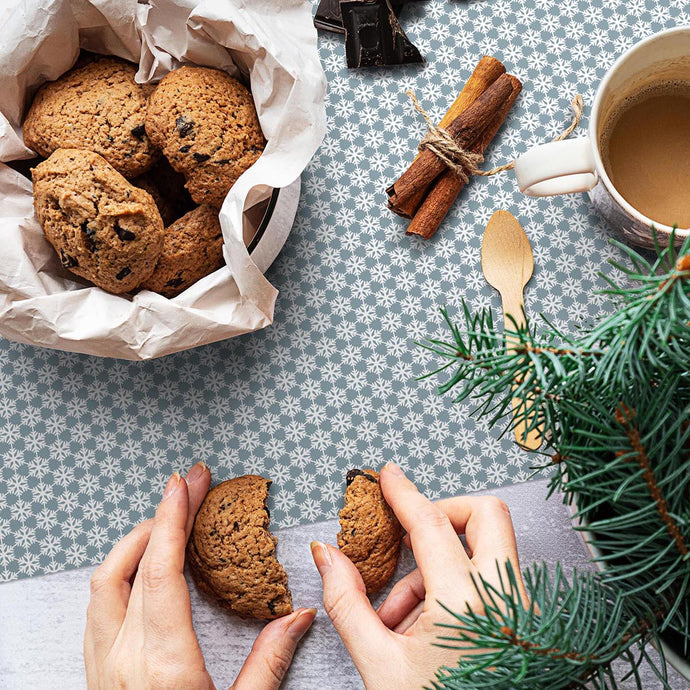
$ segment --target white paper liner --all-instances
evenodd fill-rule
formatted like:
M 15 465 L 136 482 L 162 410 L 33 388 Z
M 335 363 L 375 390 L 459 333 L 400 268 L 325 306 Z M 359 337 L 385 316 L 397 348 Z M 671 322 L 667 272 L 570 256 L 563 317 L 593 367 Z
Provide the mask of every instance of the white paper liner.
M 116 55 L 139 64 L 138 81 L 156 81 L 185 62 L 215 67 L 249 78 L 261 126 L 268 143 L 260 159 L 240 177 L 227 196 L 220 213 L 226 265 L 171 300 L 146 290 L 132 297 L 112 295 L 88 285 L 62 268 L 34 215 L 31 182 L 11 168 L 0 163 L 0 335 L 19 342 L 108 357 L 145 360 L 253 331 L 271 324 L 277 293 L 247 253 L 242 235 L 242 211 L 254 200 L 253 188 L 283 188 L 295 182 L 319 145 L 325 132 L 325 78 L 319 61 L 310 4 L 301 0 L 148 0 L 45 0 L 40 3 L 19 3 L 10 9 L 0 9 L 3 40 L 0 44 L 0 161 L 6 162 L 35 155 L 22 144 L 21 119 L 37 88 L 47 80 L 56 79 L 73 65 L 81 48 L 100 53 Z M 287 236 L 286 228 L 277 228 L 279 236 Z

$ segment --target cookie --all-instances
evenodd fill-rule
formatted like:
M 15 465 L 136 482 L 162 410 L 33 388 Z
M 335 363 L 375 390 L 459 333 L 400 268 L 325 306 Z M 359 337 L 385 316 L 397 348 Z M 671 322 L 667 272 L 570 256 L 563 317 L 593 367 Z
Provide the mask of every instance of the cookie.
M 285 571 L 276 558 L 275 547 L 277 540 L 268 530 L 269 516 L 266 504 L 270 480 L 258 476 L 248 475 L 223 482 L 209 492 L 197 514 L 187 547 L 188 564 L 199 589 L 213 596 L 224 606 L 240 616 L 262 619 L 273 619 L 292 613 L 292 601 Z
M 184 176 L 174 171 L 165 158 L 161 158 L 149 171 L 131 180 L 132 184 L 148 192 L 154 199 L 166 227 L 170 225 L 196 206 L 184 186 L 185 182 Z
M 347 485 L 344 508 L 339 513 L 341 530 L 337 536 L 338 547 L 356 566 L 362 577 L 368 594 L 373 594 L 384 586 L 393 573 L 397 562 L 403 530 L 392 510 L 385 501 L 378 480 L 379 474 L 371 469 L 364 470 L 354 469 L 347 472 Z
M 176 296 L 203 277 L 218 269 L 224 264 L 223 253 L 223 238 L 216 208 L 206 205 L 202 205 L 189 212 L 165 229 L 162 252 L 153 273 L 142 285 L 143 289 L 148 289 L 170 298 Z
M 35 210 L 46 237 L 58 254 L 64 267 L 109 292 L 117 294 L 127 292 L 139 286 L 153 272 L 163 247 L 163 223 L 152 197 L 144 191 L 132 185 L 99 155 L 93 152 L 75 149 L 58 149 L 45 161 L 32 170 Z
M 186 66 L 171 72 L 164 77 L 150 98 L 146 118 L 146 131 L 155 145 L 161 148 L 175 170 L 185 175 L 187 188 L 195 202 L 220 207 L 228 191 L 243 172 L 259 158 L 265 146 L 265 142 L 250 92 L 239 82 L 222 71 L 210 68 Z
M 60 148 L 79 148 L 93 151 L 100 154 L 119 172 L 126 177 L 136 177 L 151 167 L 160 155 L 146 134 L 145 117 L 149 96 L 154 87 L 135 83 L 134 77 L 137 70 L 135 65 L 116 58 L 98 58 L 86 63 L 82 63 L 59 78 L 42 86 L 35 96 L 24 122 L 23 131 L 25 144 L 42 156 L 47 157 Z

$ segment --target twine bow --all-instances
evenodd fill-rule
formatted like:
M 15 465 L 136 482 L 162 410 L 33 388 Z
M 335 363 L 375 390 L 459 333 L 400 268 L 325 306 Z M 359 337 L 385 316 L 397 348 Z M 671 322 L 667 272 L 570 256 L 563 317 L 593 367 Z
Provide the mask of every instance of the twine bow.
M 481 170 L 477 167 L 484 161 L 483 155 L 466 150 L 457 144 L 451 135 L 446 130 L 435 125 L 416 97 L 415 92 L 409 89 L 406 93 L 412 101 L 416 110 L 422 115 L 428 126 L 428 131 L 417 148 L 420 152 L 426 149 L 432 152 L 466 184 L 472 175 L 490 176 L 515 168 L 515 160 L 486 171 Z M 566 139 L 578 126 L 582 116 L 584 104 L 581 96 L 577 94 L 572 101 L 573 119 L 570 125 L 552 141 L 560 141 Z

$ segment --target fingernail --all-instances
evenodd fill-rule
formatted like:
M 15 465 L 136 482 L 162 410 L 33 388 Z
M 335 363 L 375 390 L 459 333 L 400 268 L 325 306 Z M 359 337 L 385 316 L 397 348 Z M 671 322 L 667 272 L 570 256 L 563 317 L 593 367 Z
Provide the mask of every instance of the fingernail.
M 321 575 L 330 567 L 332 566 L 332 559 L 326 544 L 318 541 L 312 541 L 310 545 L 313 559 L 318 570 Z
M 295 641 L 299 641 L 308 630 L 315 618 L 317 612 L 317 608 L 309 608 L 301 611 L 288 627 L 287 632 Z
M 181 480 L 181 476 L 179 472 L 174 472 L 170 478 L 165 488 L 163 495 L 163 500 L 169 498 L 178 488 L 180 484 Z
M 404 472 L 395 464 L 389 461 L 385 466 L 386 472 L 396 476 L 404 476 Z
M 202 477 L 208 470 L 208 466 L 202 461 L 200 461 L 193 466 L 190 470 L 186 477 L 187 484 L 190 484 L 196 481 Z

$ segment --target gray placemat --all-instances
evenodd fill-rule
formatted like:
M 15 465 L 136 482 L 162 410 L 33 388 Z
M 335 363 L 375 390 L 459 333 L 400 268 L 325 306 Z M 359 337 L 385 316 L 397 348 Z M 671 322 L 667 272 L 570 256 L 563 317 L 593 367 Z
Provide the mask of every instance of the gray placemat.
M 474 308 L 500 303 L 479 272 L 479 249 L 484 224 L 497 208 L 506 208 L 521 219 L 535 251 L 535 274 L 526 292 L 528 313 L 544 312 L 559 328 L 571 333 L 580 323 L 614 309 L 607 299 L 591 292 L 605 284 L 596 272 L 612 273 L 604 260 L 620 256 L 583 195 L 538 200 L 521 197 L 510 174 L 471 181 L 436 237 L 427 243 L 404 236 L 404 222 L 386 210 L 384 188 L 408 165 L 425 126 L 403 93 L 412 86 L 426 109 L 438 121 L 484 52 L 498 57 L 526 84 L 522 95 L 491 150 L 487 165 L 506 161 L 533 144 L 551 139 L 569 120 L 568 102 L 579 91 L 588 105 L 596 85 L 616 56 L 643 36 L 690 20 L 686 0 L 658 3 L 651 0 L 489 0 L 471 3 L 431 0 L 406 5 L 400 21 L 428 61 L 423 67 L 347 71 L 342 36 L 321 36 L 320 52 L 328 80 L 326 139 L 304 175 L 300 209 L 288 244 L 267 276 L 280 291 L 274 326 L 262 332 L 143 364 L 101 360 L 0 341 L 0 581 L 58 571 L 98 561 L 127 529 L 149 515 L 170 472 L 206 459 L 218 480 L 253 471 L 274 478 L 272 512 L 276 526 L 287 527 L 335 517 L 346 468 L 394 460 L 405 467 L 430 497 L 525 481 L 532 458 L 482 419 L 468 417 L 471 407 L 435 397 L 433 383 L 414 380 L 434 365 L 412 342 L 443 331 L 437 307 L 446 303 L 455 314 L 463 295 Z

